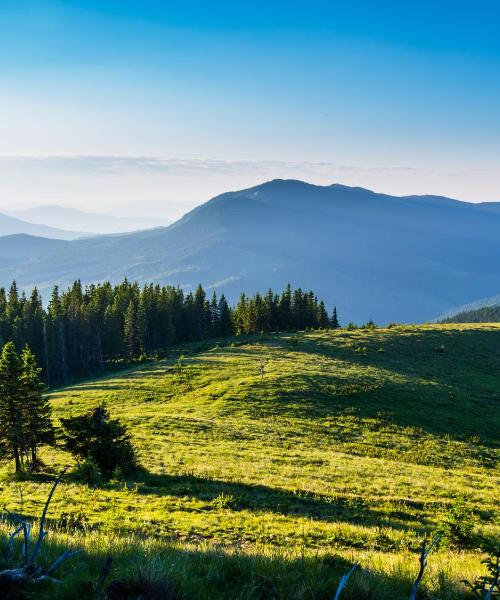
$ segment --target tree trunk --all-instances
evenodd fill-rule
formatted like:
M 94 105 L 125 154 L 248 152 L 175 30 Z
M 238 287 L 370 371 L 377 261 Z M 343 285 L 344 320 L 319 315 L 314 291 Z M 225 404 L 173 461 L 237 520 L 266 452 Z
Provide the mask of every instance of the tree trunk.
M 47 387 L 50 387 L 50 382 L 49 361 L 47 335 L 46 321 L 44 318 L 43 323 L 43 339 L 44 349 L 45 363 L 46 379 Z
M 37 448 L 35 443 L 34 442 L 31 448 L 31 467 L 33 471 L 36 471 L 38 462 L 37 459 Z
M 22 465 L 18 448 L 14 445 L 13 451 L 15 463 L 15 472 L 18 473 L 22 470 Z

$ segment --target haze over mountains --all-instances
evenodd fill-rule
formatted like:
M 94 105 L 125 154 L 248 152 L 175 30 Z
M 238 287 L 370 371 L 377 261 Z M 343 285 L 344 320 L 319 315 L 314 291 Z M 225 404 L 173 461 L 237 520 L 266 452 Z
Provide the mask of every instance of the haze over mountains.
M 108 233 L 120 233 L 155 227 L 168 224 L 164 219 L 141 217 L 118 217 L 111 215 L 88 212 L 73 208 L 53 204 L 37 206 L 27 209 L 16 211 L 9 211 L 9 214 L 30 223 L 41 223 L 53 227 L 66 230 L 78 230 L 95 234 Z
M 66 230 L 51 226 L 38 222 L 29 222 L 7 214 L 0 213 L 0 236 L 16 234 L 27 234 L 37 236 L 43 236 L 55 239 L 59 239 L 70 240 L 87 235 L 81 231 L 76 231 Z
M 192 211 L 171 226 L 121 235 L 103 236 L 64 242 L 14 236 L 0 240 L 0 285 L 8 286 L 13 278 L 25 289 L 36 284 L 45 294 L 54 283 L 64 287 L 79 277 L 85 284 L 109 279 L 116 282 L 125 277 L 142 282 L 172 283 L 190 290 L 199 283 L 224 293 L 233 302 L 240 292 L 265 291 L 269 286 L 279 290 L 287 283 L 313 289 L 331 306 L 336 303 L 343 321 L 416 322 L 432 319 L 453 307 L 496 294 L 500 291 L 500 212 L 498 204 L 472 204 L 435 196 L 396 197 L 339 185 L 317 186 L 294 180 L 275 180 L 249 189 L 220 195 Z

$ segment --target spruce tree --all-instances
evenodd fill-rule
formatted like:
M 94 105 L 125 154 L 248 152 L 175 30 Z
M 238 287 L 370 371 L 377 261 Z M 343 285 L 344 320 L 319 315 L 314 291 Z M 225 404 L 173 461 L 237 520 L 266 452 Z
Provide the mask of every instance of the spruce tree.
M 317 307 L 317 323 L 320 328 L 325 329 L 329 328 L 330 322 L 326 308 L 324 302 L 320 301 Z
M 16 281 L 13 281 L 8 294 L 6 311 L 7 309 L 7 316 L 12 323 L 16 318 L 20 316 L 21 308 L 18 290 L 17 286 Z
M 230 308 L 224 295 L 222 295 L 219 301 L 218 314 L 219 312 L 220 332 L 220 336 L 228 336 L 233 335 L 234 331 L 231 312 Z
M 282 294 L 279 303 L 278 307 L 279 323 L 279 328 L 283 331 L 290 331 L 293 327 L 292 304 L 292 293 L 290 284 L 288 284 L 286 290 Z
M 210 337 L 219 337 L 221 334 L 221 326 L 220 319 L 219 304 L 217 300 L 217 296 L 215 291 L 214 291 L 211 298 L 209 311 L 210 315 Z
M 131 358 L 135 356 L 137 348 L 136 339 L 136 313 L 134 304 L 131 299 L 126 311 L 124 319 L 124 329 L 123 327 L 124 343 L 125 349 L 128 357 Z
M 334 306 L 331 319 L 331 327 L 332 329 L 336 329 L 340 328 L 340 325 L 338 319 L 336 306 Z
M 4 345 L 0 358 L 0 449 L 3 458 L 14 459 L 16 473 L 23 469 L 23 458 L 25 447 L 23 413 L 20 400 L 22 396 L 21 387 L 22 364 L 12 342 L 8 342 Z
M 147 355 L 149 351 L 149 339 L 148 320 L 147 311 L 142 301 L 141 300 L 139 307 L 137 311 L 136 324 L 136 331 L 137 339 L 139 350 L 142 354 Z
M 51 419 L 51 409 L 49 401 L 43 395 L 45 386 L 40 377 L 41 370 L 37 365 L 35 356 L 27 346 L 21 353 L 20 397 L 21 404 L 20 409 L 23 415 L 24 451 L 31 470 L 36 471 L 39 466 L 38 450 L 41 445 L 54 443 L 54 430 Z
M 194 295 L 193 316 L 194 321 L 193 324 L 194 340 L 200 340 L 206 337 L 206 295 L 202 286 L 198 285 Z

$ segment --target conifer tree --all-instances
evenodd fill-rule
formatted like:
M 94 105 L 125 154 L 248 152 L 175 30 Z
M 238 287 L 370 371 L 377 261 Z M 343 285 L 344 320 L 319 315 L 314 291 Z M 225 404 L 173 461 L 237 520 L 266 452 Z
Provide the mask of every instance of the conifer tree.
M 265 319 L 268 325 L 269 331 L 275 331 L 278 327 L 278 304 L 279 300 L 277 296 L 275 295 L 271 289 L 269 289 L 264 298 L 264 305 Z
M 136 312 L 134 304 L 132 300 L 130 300 L 124 319 L 124 326 L 123 330 L 124 338 L 124 344 L 127 355 L 130 358 L 134 357 L 137 349 L 136 340 Z
M 194 339 L 202 339 L 205 337 L 206 329 L 206 295 L 201 285 L 199 285 L 196 290 L 194 297 L 193 316 L 193 327 Z
M 31 470 L 36 471 L 39 465 L 38 450 L 41 445 L 54 443 L 54 430 L 51 419 L 51 408 L 49 402 L 43 395 L 45 387 L 40 377 L 41 370 L 37 365 L 35 356 L 28 347 L 25 347 L 21 355 L 20 396 L 21 410 L 23 422 L 23 432 L 24 450 L 27 461 L 30 465 Z
M 234 315 L 235 329 L 237 334 L 247 333 L 245 328 L 247 320 L 247 314 L 248 310 L 247 299 L 245 293 L 241 293 L 239 301 L 234 311 Z
M 336 306 L 334 306 L 331 319 L 331 327 L 332 329 L 336 329 L 340 328 L 339 320 L 338 319 Z
M 318 326 L 323 329 L 326 329 L 330 327 L 330 321 L 325 305 L 323 301 L 320 301 L 317 307 L 317 314 L 316 318 Z
M 286 290 L 282 294 L 279 303 L 278 311 L 279 313 L 279 326 L 281 330 L 286 331 L 290 331 L 293 327 L 292 304 L 292 296 L 291 287 L 288 283 Z
M 217 296 L 215 290 L 211 297 L 209 310 L 210 316 L 210 336 L 215 338 L 221 336 L 221 329 L 219 308 L 219 304 L 217 300 Z
M 146 355 L 149 350 L 149 333 L 147 312 L 145 306 L 141 300 L 139 307 L 137 311 L 136 324 L 136 332 L 137 338 L 138 348 L 141 353 Z
M 17 317 L 21 316 L 19 315 L 21 310 L 18 290 L 17 286 L 16 281 L 13 281 L 9 291 L 7 302 L 7 315 L 12 324 Z
M 224 295 L 221 296 L 218 309 L 220 325 L 220 336 L 229 336 L 233 334 L 233 325 L 231 313 L 229 306 Z
M 21 385 L 22 365 L 12 342 L 8 342 L 4 345 L 0 358 L 0 448 L 3 458 L 14 459 L 16 472 L 23 470 L 23 456 L 25 445 L 23 415 L 20 402 L 21 394 Z

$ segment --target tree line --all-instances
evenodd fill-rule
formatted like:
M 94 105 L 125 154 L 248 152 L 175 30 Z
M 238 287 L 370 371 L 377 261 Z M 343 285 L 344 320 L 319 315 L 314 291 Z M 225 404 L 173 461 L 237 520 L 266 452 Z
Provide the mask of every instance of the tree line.
M 312 291 L 292 290 L 290 285 L 279 295 L 270 290 L 264 296 L 258 293 L 251 297 L 242 294 L 236 306 L 230 307 L 225 297 L 214 292 L 209 297 L 201 285 L 193 292 L 186 293 L 178 287 L 149 284 L 142 287 L 126 279 L 116 286 L 108 282 L 83 287 L 79 280 L 62 293 L 54 286 L 47 309 L 43 304 L 41 295 L 35 287 L 30 294 L 20 293 L 14 281 L 8 291 L 0 287 L 0 347 L 11 340 L 18 353 L 27 345 L 42 370 L 42 377 L 48 386 L 65 384 L 74 378 L 96 374 L 112 363 L 134 359 L 142 356 L 163 355 L 174 344 L 234 335 L 276 331 L 291 331 L 309 328 L 339 327 L 336 308 L 330 317 L 323 301 L 319 301 Z

